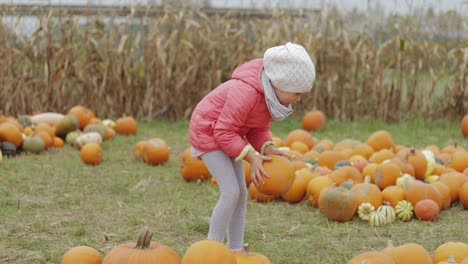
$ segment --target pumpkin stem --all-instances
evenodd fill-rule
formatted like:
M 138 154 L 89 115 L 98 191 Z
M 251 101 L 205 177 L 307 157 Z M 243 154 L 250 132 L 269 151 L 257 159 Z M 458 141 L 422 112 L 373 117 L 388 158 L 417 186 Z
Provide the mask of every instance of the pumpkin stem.
M 252 256 L 251 252 L 249 250 L 249 244 L 247 243 L 246 242 L 243 246 L 243 255 L 246 256 Z
M 135 248 L 136 249 L 147 249 L 150 245 L 152 237 L 152 232 L 148 229 L 150 228 L 145 227 L 141 232 L 136 245 Z

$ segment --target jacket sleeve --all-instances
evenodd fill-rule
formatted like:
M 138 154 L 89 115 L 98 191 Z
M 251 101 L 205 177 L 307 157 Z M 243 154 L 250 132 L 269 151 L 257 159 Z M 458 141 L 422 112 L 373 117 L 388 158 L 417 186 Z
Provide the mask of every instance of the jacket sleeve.
M 243 85 L 238 86 L 233 86 L 228 92 L 226 100 L 214 129 L 214 136 L 219 146 L 231 157 L 238 157 L 249 144 L 246 138 L 239 136 L 239 130 L 244 124 L 255 103 L 257 95 L 253 89 L 243 89 Z
M 247 140 L 248 140 L 255 150 L 263 154 L 263 150 L 265 142 L 271 142 L 272 140 L 271 136 L 269 133 L 269 125 L 267 126 L 262 128 L 258 128 L 250 130 L 246 135 Z

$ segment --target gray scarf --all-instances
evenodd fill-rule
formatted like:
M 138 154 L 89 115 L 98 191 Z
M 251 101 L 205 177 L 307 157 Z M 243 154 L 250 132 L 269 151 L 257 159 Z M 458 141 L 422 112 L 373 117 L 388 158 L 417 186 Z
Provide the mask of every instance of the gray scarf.
M 291 104 L 287 106 L 282 105 L 279 101 L 268 78 L 263 70 L 261 74 L 261 81 L 265 96 L 267 106 L 271 115 L 273 120 L 275 121 L 279 121 L 283 120 L 288 116 L 292 114 L 293 110 Z

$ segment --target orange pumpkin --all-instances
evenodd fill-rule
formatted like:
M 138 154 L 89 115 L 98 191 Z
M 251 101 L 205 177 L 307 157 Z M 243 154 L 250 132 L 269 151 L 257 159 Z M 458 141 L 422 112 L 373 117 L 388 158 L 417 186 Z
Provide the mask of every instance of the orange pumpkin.
M 356 212 L 357 207 L 357 203 L 356 198 L 353 192 L 348 189 L 341 187 L 335 187 L 333 186 L 329 188 L 322 191 L 319 197 L 319 208 L 322 213 L 330 220 L 342 222 L 352 219 Z
M 306 179 L 303 175 L 299 174 L 295 174 L 294 180 L 293 183 L 287 192 L 282 195 L 281 196 L 282 199 L 290 203 L 297 203 L 303 200 L 305 196 L 307 185 L 307 183 Z
M 245 244 L 244 245 L 243 250 L 234 254 L 236 258 L 237 264 L 271 264 L 271 261 L 265 256 L 261 254 L 254 252 L 250 251 L 248 243 L 247 243 Z
M 257 187 L 258 191 L 264 194 L 279 196 L 287 192 L 293 183 L 294 179 L 294 170 L 293 166 L 290 161 L 286 158 L 282 156 L 273 155 L 269 155 L 271 160 L 263 162 L 263 166 L 269 176 L 269 179 L 264 175 L 262 175 L 264 181 L 263 185 L 261 182 Z
M 468 182 L 465 182 L 462 186 L 459 192 L 459 199 L 461 203 L 465 209 L 468 209 Z
M 250 183 L 249 188 L 249 197 L 253 200 L 259 202 L 265 202 L 272 201 L 276 199 L 276 196 L 274 195 L 270 195 L 264 194 L 258 191 L 258 189 L 256 188 L 254 183 Z
M 318 152 L 322 152 L 326 150 L 332 150 L 334 146 L 334 142 L 331 140 L 326 138 L 324 139 L 320 139 L 318 143 L 314 145 L 313 149 L 317 151 Z
M 41 131 L 37 132 L 37 130 L 33 135 L 33 136 L 37 136 L 41 138 L 43 140 L 45 144 L 45 148 L 47 149 L 53 146 L 54 142 L 53 136 L 52 138 L 46 131 Z
M 408 174 L 413 176 L 415 175 L 415 171 L 413 166 L 406 160 L 403 160 L 397 157 L 395 157 L 390 161 L 400 167 L 402 175 L 403 174 Z
M 357 207 L 358 206 L 363 203 L 368 202 L 376 208 L 379 208 L 382 204 L 383 200 L 383 196 L 381 190 L 374 184 L 370 183 L 370 177 L 366 175 L 366 179 L 363 183 L 359 183 L 352 186 L 351 190 L 355 195 L 357 203 Z
M 317 164 L 320 166 L 325 166 L 332 170 L 333 170 L 334 166 L 338 161 L 345 160 L 346 158 L 342 152 L 334 150 L 330 150 L 328 151 L 323 151 L 320 155 L 318 159 Z
M 424 221 L 433 221 L 437 219 L 439 214 L 440 208 L 438 204 L 437 203 L 430 199 L 424 199 L 419 201 L 418 201 L 414 207 L 414 211 L 417 218 Z
M 53 147 L 58 148 L 60 148 L 64 146 L 64 141 L 59 137 L 54 137 L 53 140 Z
M 310 205 L 317 208 L 319 200 L 320 194 L 323 190 L 333 185 L 333 181 L 328 177 L 324 176 L 320 176 L 310 180 L 310 181 L 307 186 L 306 193 L 307 199 Z
M 201 180 L 207 179 L 211 177 L 211 175 L 203 160 L 196 157 L 192 157 L 190 148 L 186 148 L 182 154 L 180 158 L 180 172 L 184 180 L 188 182 L 200 179 Z M 245 167 L 245 162 L 244 165 Z
M 466 114 L 463 118 L 461 122 L 461 128 L 462 134 L 465 138 L 468 137 L 468 114 Z
M 384 201 L 388 202 L 391 206 L 395 208 L 395 207 L 398 203 L 399 202 L 405 199 L 405 192 L 403 188 L 402 187 L 393 185 L 394 186 L 389 186 L 385 188 L 382 192 L 383 201 Z
M 289 147 L 293 142 L 298 141 L 305 143 L 307 145 L 308 149 L 312 149 L 314 145 L 314 140 L 312 136 L 308 131 L 301 129 L 296 129 L 292 131 L 286 136 L 286 137 L 284 141 L 285 145 Z
M 161 243 L 152 241 L 152 233 L 149 229 L 145 228 L 141 233 L 138 239 L 137 243 L 126 243 L 115 246 L 108 252 L 102 263 L 103 264 L 125 263 L 129 264 L 157 263 L 176 264 L 181 263 L 181 259 L 175 250 Z
M 452 168 L 461 173 L 466 169 L 468 168 L 468 152 L 464 151 L 457 151 L 452 154 L 451 164 L 450 162 L 449 166 Z
M 80 153 L 80 157 L 82 161 L 86 164 L 91 165 L 97 165 L 101 163 L 103 159 L 103 151 L 100 145 L 96 143 L 87 143 L 81 148 Z
M 451 203 L 453 203 L 457 201 L 459 196 L 460 189 L 463 183 L 464 183 L 464 178 L 465 178 L 462 173 L 456 172 L 450 172 L 446 173 L 443 173 L 443 174 L 439 176 L 439 181 L 440 181 L 446 184 L 449 188 L 450 189 Z
M 100 253 L 95 249 L 91 247 L 87 246 L 77 246 L 71 248 L 62 256 L 61 260 L 61 264 L 77 264 L 81 263 L 92 264 L 101 264 L 102 259 Z
M 368 165 L 364 167 L 361 173 L 363 177 L 370 176 L 370 181 L 371 183 L 375 183 L 375 175 L 376 169 L 378 165 L 379 164 L 373 163 L 369 163 Z
M 144 147 L 147 142 L 146 140 L 141 140 L 136 143 L 133 149 L 133 155 L 136 160 L 143 160 L 143 153 Z
M 420 151 L 413 148 L 409 151 L 407 158 L 407 161 L 412 165 L 415 171 L 414 176 L 418 179 L 423 180 L 425 177 L 426 172 L 427 168 L 427 160 L 423 153 Z
M 153 138 L 148 140 L 143 149 L 143 161 L 148 164 L 153 165 L 159 165 L 163 164 L 169 160 L 169 147 L 168 145 L 163 139 L 159 138 Z
M 125 135 L 136 134 L 138 130 L 138 126 L 137 122 L 133 117 L 129 116 L 125 117 L 122 117 L 116 120 L 114 129 L 117 133 Z
M 451 204 L 451 200 L 450 191 L 449 187 L 444 183 L 440 181 L 436 181 L 431 183 L 429 183 L 433 186 L 438 190 L 441 195 L 442 199 L 442 205 L 441 210 L 449 208 Z
M 55 132 L 54 127 L 53 127 L 47 123 L 40 123 L 35 126 L 35 133 L 42 131 L 46 132 L 49 136 L 53 138 L 55 136 Z
M 181 264 L 217 264 L 221 263 L 226 264 L 236 264 L 236 257 L 226 245 L 220 242 L 212 240 L 200 240 L 190 245 L 182 258 Z
M 302 119 L 301 126 L 302 124 L 302 129 L 309 131 L 316 131 L 321 129 L 325 127 L 326 122 L 326 118 L 325 114 L 321 111 L 317 110 L 313 111 L 309 111 L 305 113 Z
M 387 149 L 381 149 L 381 150 L 374 152 L 369 159 L 369 161 L 375 163 L 379 164 L 387 160 L 391 160 L 392 159 L 396 156 L 395 155 L 391 150 Z
M 383 149 L 393 149 L 394 147 L 394 143 L 390 133 L 384 130 L 380 130 L 373 133 L 369 136 L 367 140 L 367 144 L 372 147 L 375 151 L 379 151 Z
M 375 184 L 382 190 L 389 186 L 397 184 L 396 183 L 397 178 L 401 175 L 401 170 L 399 166 L 391 162 L 386 162 L 388 163 L 383 163 L 378 165 L 376 168 L 374 179 Z
M 392 257 L 396 264 L 432 264 L 432 258 L 429 253 L 425 248 L 420 245 L 413 243 L 409 243 L 394 247 L 390 240 L 388 247 L 381 251 Z
M 347 262 L 347 264 L 395 264 L 395 262 L 392 257 L 385 253 L 381 252 L 377 252 L 369 251 L 370 252 L 365 252 L 357 255 Z
M 307 145 L 304 142 L 300 141 L 294 141 L 290 146 L 290 150 L 294 150 L 297 151 L 302 154 L 303 154 L 310 150 L 309 149 Z
M 434 263 L 439 263 L 443 261 L 445 261 L 451 257 L 455 261 L 452 263 L 460 263 L 466 258 L 468 258 L 468 245 L 467 243 L 459 242 L 447 242 L 445 243 L 440 245 L 435 249 L 434 254 Z
M 6 141 L 10 142 L 16 146 L 16 148 L 20 147 L 23 141 L 22 132 L 14 125 L 8 122 L 6 122 L 0 124 L 0 142 L 2 141 Z
M 352 180 L 354 185 L 355 184 L 364 182 L 363 177 L 359 171 L 359 170 L 354 167 L 350 166 L 343 166 L 333 171 L 329 174 L 329 178 L 339 186 L 343 183 L 349 180 Z
M 420 200 L 429 199 L 433 200 L 439 207 L 440 208 L 442 208 L 442 197 L 440 193 L 433 185 L 425 183 L 418 181 L 415 182 L 409 186 L 405 193 L 405 199 L 410 202 L 414 207 L 418 201 L 419 202 Z
M 374 150 L 372 147 L 365 143 L 361 144 L 355 145 L 352 151 L 352 155 L 360 155 L 368 159 L 371 157 L 374 152 Z
M 72 115 L 76 117 L 79 123 L 79 128 L 82 129 L 88 125 L 92 118 L 96 117 L 95 116 L 94 112 L 86 107 L 85 107 L 81 105 L 78 105 L 73 107 L 69 110 L 68 114 Z

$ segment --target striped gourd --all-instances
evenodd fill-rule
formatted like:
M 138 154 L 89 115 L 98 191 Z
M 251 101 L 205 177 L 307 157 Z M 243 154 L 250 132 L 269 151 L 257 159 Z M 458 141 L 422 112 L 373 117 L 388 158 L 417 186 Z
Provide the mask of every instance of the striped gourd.
M 364 203 L 361 203 L 358 208 L 358 214 L 359 218 L 365 221 L 369 221 L 370 214 L 376 211 L 373 205 L 367 202 Z
M 383 213 L 379 212 L 374 212 L 370 214 L 369 218 L 369 222 L 372 227 L 374 227 L 383 226 L 387 224 L 385 215 Z
M 414 209 L 411 203 L 405 200 L 401 200 L 403 201 L 398 202 L 396 206 L 395 205 L 395 210 L 396 216 L 399 220 L 404 221 L 409 221 L 412 219 L 413 215 L 413 211 Z
M 394 208 L 391 206 L 386 202 L 384 202 L 384 204 L 380 206 L 377 210 L 377 212 L 381 212 L 385 217 L 386 219 L 386 223 L 392 223 L 395 219 L 396 214 Z

